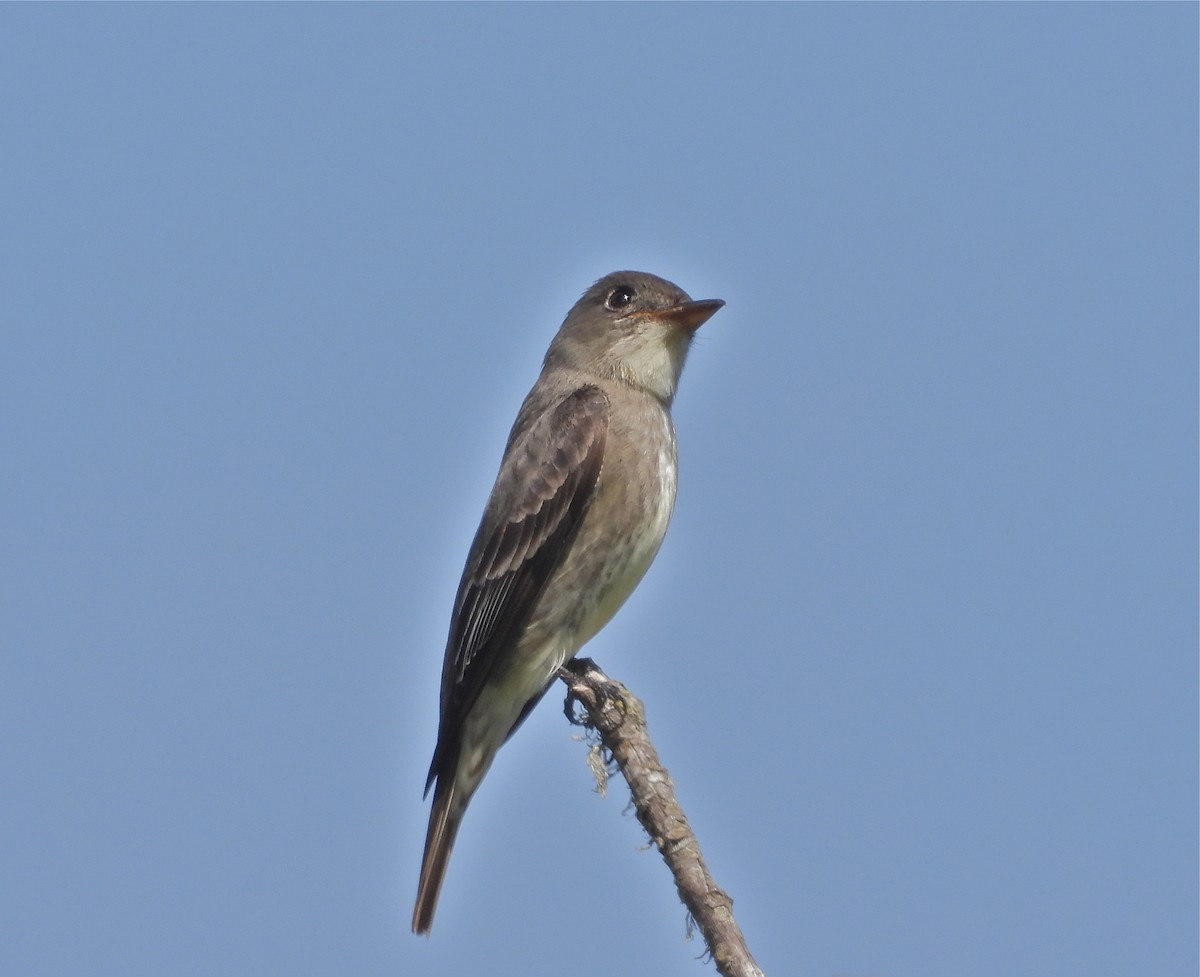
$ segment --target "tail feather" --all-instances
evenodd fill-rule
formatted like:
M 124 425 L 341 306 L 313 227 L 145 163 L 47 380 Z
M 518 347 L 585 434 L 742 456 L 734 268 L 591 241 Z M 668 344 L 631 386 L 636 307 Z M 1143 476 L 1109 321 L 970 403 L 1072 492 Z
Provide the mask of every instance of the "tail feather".
M 413 933 L 427 935 L 431 930 L 437 904 L 455 839 L 461 822 L 462 808 L 456 809 L 453 775 L 438 779 L 431 811 L 412 925 Z

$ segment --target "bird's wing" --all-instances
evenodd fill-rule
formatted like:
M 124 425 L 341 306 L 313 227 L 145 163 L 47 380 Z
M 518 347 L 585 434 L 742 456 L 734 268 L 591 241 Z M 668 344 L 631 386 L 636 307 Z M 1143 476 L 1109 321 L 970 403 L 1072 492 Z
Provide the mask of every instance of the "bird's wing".
M 609 401 L 603 390 L 584 385 L 533 421 L 523 437 L 514 438 L 506 455 L 469 554 L 456 600 L 444 662 L 441 717 L 438 742 L 426 790 L 437 776 L 464 719 L 495 668 L 513 650 L 529 619 L 545 586 L 569 548 L 588 508 L 602 465 L 608 427 Z

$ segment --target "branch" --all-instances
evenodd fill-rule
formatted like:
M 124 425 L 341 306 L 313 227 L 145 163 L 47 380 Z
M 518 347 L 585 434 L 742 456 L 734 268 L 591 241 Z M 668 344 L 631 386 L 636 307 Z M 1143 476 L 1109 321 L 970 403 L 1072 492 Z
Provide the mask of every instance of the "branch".
M 704 938 L 709 953 L 722 977 L 764 977 L 748 949 L 732 912 L 732 899 L 714 883 L 690 826 L 676 798 L 672 782 L 647 734 L 643 704 L 622 685 L 608 678 L 590 659 L 572 659 L 557 673 L 568 689 L 564 710 L 572 723 L 596 730 L 603 746 L 616 762 L 630 788 L 638 819 L 672 872 L 681 899 Z M 573 706 L 578 701 L 583 707 L 586 715 L 577 718 Z

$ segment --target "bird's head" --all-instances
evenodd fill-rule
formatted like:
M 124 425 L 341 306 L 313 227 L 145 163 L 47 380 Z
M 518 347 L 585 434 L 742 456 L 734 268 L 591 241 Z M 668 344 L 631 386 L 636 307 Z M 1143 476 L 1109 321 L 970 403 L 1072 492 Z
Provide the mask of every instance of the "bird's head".
M 722 300 L 693 301 L 680 287 L 649 273 L 627 271 L 609 274 L 592 285 L 571 309 L 546 354 L 545 367 L 565 367 L 580 370 L 599 377 L 611 378 L 650 393 L 669 405 L 673 398 L 688 349 L 696 330 L 725 304 Z

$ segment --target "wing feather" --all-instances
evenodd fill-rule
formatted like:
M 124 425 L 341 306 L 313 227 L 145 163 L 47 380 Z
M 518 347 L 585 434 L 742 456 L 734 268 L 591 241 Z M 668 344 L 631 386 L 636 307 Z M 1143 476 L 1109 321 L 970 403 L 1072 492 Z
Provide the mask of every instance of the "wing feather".
M 510 443 L 467 560 L 455 603 L 444 663 L 439 735 L 426 789 L 456 762 L 458 734 L 464 720 L 491 674 L 514 650 L 549 579 L 564 558 L 588 508 L 602 465 L 608 427 L 608 398 L 598 387 L 586 386 L 576 390 L 538 418 Z

